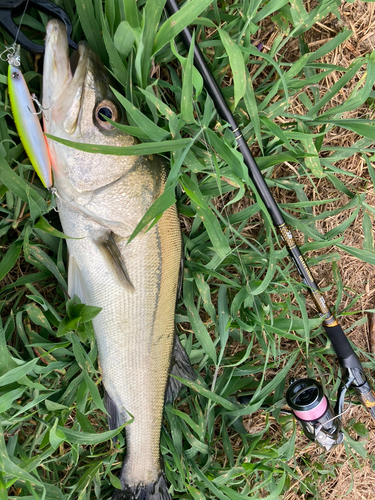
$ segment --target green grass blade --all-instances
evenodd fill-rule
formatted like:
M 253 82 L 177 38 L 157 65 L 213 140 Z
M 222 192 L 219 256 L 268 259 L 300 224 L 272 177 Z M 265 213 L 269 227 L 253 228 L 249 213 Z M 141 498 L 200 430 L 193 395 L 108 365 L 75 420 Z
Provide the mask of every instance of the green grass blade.
M 153 54 L 157 53 L 161 49 L 177 36 L 183 29 L 187 27 L 211 4 L 213 0 L 191 0 L 182 7 L 178 12 L 174 14 L 166 20 L 158 32 L 155 39 L 153 50 Z
M 181 139 L 159 142 L 144 143 L 125 147 L 118 146 L 92 145 L 67 140 L 56 137 L 49 134 L 44 134 L 49 138 L 59 143 L 73 148 L 82 151 L 89 153 L 97 154 L 99 153 L 104 154 L 126 156 L 132 156 L 156 154 L 178 150 L 179 149 L 190 144 L 190 139 Z

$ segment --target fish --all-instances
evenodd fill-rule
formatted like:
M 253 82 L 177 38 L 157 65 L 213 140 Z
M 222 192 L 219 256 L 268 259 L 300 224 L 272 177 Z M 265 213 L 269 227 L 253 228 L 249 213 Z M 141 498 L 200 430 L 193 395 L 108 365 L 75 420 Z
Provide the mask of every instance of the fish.
M 121 490 L 115 489 L 112 500 L 138 499 L 163 500 L 171 499 L 160 456 L 160 435 L 165 401 L 172 402 L 181 386 L 170 374 L 194 380 L 195 374 L 175 331 L 174 316 L 181 261 L 181 234 L 176 206 L 170 207 L 153 227 L 140 233 L 128 244 L 129 238 L 148 209 L 163 192 L 168 172 L 165 160 L 156 155 L 134 156 L 117 156 L 83 152 L 59 143 L 49 138 L 48 143 L 60 219 L 64 232 L 73 239 L 68 239 L 68 292 L 71 297 L 77 296 L 83 303 L 99 307 L 101 311 L 93 320 L 105 394 L 104 399 L 110 429 L 114 429 L 133 419 L 126 427 L 126 453 L 120 474 Z M 47 23 L 43 80 L 44 129 L 46 133 L 62 139 L 97 145 L 131 146 L 138 140 L 115 127 L 104 118 L 121 123 L 123 113 L 111 89 L 111 78 L 98 57 L 85 42 L 80 42 L 70 61 L 65 26 L 57 19 Z

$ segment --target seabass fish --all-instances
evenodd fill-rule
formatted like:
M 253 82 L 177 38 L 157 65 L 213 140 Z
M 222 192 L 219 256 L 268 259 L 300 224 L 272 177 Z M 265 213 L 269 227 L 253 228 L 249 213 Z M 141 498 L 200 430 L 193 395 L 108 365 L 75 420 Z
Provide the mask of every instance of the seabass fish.
M 70 296 L 76 294 L 84 303 L 101 307 L 102 311 L 93 321 L 98 348 L 110 428 L 116 428 L 133 416 L 135 421 L 126 427 L 126 454 L 120 477 L 122 490 L 116 490 L 112 499 L 171 499 L 160 462 L 160 436 L 164 399 L 173 399 L 178 389 L 174 379 L 168 381 L 169 373 L 192 377 L 187 357 L 174 333 L 174 311 L 180 264 L 181 242 L 179 223 L 175 205 L 166 211 L 156 225 L 149 231 L 139 235 L 127 246 L 127 240 L 147 210 L 163 190 L 166 178 L 166 167 L 158 156 L 131 157 L 85 153 L 49 140 L 55 187 L 59 198 L 59 215 L 66 235 L 80 239 L 68 240 L 69 260 L 68 278 Z M 119 122 L 121 112 L 109 87 L 110 77 L 98 58 L 84 42 L 80 43 L 71 69 L 65 26 L 54 19 L 48 23 L 47 29 L 43 84 L 43 106 L 47 109 L 45 117 L 45 131 L 56 136 L 84 143 L 126 146 L 136 143 L 134 138 L 114 128 L 102 118 L 104 114 Z

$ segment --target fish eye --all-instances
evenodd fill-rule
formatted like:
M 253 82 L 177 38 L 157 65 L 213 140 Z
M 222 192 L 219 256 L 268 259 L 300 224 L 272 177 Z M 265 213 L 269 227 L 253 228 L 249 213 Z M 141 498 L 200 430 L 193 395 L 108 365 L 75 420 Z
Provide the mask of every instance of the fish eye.
M 110 100 L 104 100 L 98 104 L 95 111 L 95 117 L 97 125 L 101 128 L 105 130 L 113 130 L 114 126 L 105 119 L 108 118 L 116 122 L 118 118 L 118 112 L 116 107 Z

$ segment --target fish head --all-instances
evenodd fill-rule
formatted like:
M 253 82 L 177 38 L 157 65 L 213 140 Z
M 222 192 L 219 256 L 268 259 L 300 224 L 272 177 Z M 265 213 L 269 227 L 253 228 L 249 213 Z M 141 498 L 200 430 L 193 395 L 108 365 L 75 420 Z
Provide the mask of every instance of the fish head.
M 50 20 L 47 26 L 43 78 L 44 131 L 54 136 L 76 142 L 96 145 L 129 146 L 138 142 L 133 137 L 116 128 L 106 120 L 105 116 L 116 122 L 122 122 L 121 108 L 111 90 L 111 77 L 98 57 L 85 42 L 80 42 L 77 49 L 69 59 L 69 49 L 65 26 L 60 20 Z M 108 155 L 83 152 L 48 139 L 55 186 L 61 192 L 74 198 L 79 193 L 92 192 L 114 182 L 131 169 L 137 157 Z

